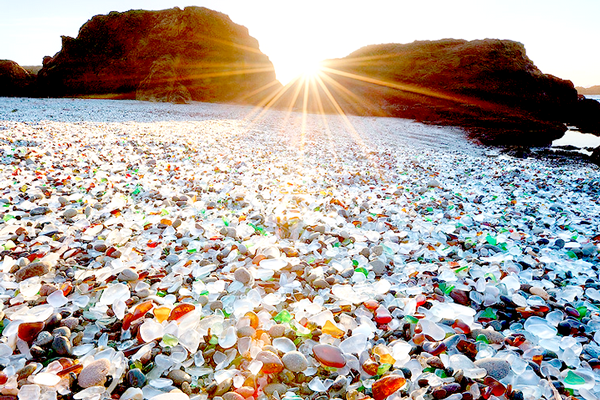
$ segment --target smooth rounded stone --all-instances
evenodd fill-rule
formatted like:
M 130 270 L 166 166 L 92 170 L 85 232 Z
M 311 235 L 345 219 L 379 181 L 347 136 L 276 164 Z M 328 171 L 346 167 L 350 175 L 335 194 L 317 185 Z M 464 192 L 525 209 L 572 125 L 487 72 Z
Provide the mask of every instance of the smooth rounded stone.
M 313 346 L 313 354 L 318 361 L 327 367 L 342 368 L 346 365 L 346 360 L 343 355 L 343 354 L 339 348 L 331 345 L 323 344 Z
M 507 376 L 511 370 L 509 362 L 504 359 L 496 358 L 485 358 L 474 361 L 474 363 L 477 367 L 485 369 L 490 376 L 497 380 L 500 380 Z
M 48 207 L 42 206 L 44 207 L 36 207 L 30 210 L 30 215 L 33 216 L 44 215 L 51 212 L 50 208 Z
M 240 267 L 235 270 L 234 275 L 234 279 L 244 284 L 247 284 L 251 282 L 253 278 L 251 274 L 247 269 L 243 267 Z
M 72 333 L 70 329 L 69 328 L 65 326 L 61 326 L 61 327 L 56 328 L 52 331 L 52 335 L 57 336 L 63 336 L 67 338 L 70 338 Z
M 366 248 L 363 248 L 360 252 L 361 255 L 367 258 L 370 256 L 371 252 L 369 248 L 365 247 Z
M 56 336 L 53 341 L 52 344 L 52 349 L 56 351 L 57 354 L 63 356 L 70 355 L 72 351 L 72 346 L 68 338 L 64 336 Z
M 279 357 L 274 353 L 270 351 L 263 350 L 259 352 L 255 358 L 255 360 L 259 361 L 263 363 L 261 370 L 262 373 L 269 374 L 278 373 L 282 371 L 284 367 L 284 365 Z
M 373 261 L 369 263 L 371 265 L 372 269 L 372 270 L 377 276 L 381 276 L 382 275 L 387 271 L 385 265 L 382 261 L 378 260 Z
M 182 220 L 178 218 L 174 222 L 173 220 L 172 226 L 175 230 L 176 229 L 180 226 L 181 226 L 182 222 Z
M 103 359 L 96 360 L 84 367 L 79 374 L 78 379 L 78 383 L 80 387 L 85 388 L 100 385 L 104 385 L 106 378 L 111 367 L 109 360 L 102 358 Z
M 279 383 L 272 383 L 265 386 L 263 390 L 266 395 L 272 396 L 276 391 L 280 396 L 286 393 L 288 388 L 286 385 Z
M 108 248 L 106 244 L 102 243 L 98 243 L 94 245 L 94 250 L 102 253 L 106 252 L 107 248 Z
M 384 250 L 383 246 L 379 245 L 376 245 L 371 248 L 371 253 L 377 257 L 383 254 Z
M 274 324 L 269 330 L 269 334 L 272 338 L 283 337 L 286 331 L 286 326 L 282 324 Z
M 146 383 L 147 379 L 143 372 L 139 369 L 135 368 L 128 371 L 126 376 L 126 380 L 129 386 L 134 387 L 140 388 L 144 386 Z
M 76 317 L 69 317 L 62 319 L 60 323 L 61 326 L 64 326 L 72 330 L 78 326 L 80 325 L 80 319 Z
M 71 218 L 75 217 L 78 213 L 77 210 L 71 208 L 64 211 L 62 215 L 63 215 L 64 218 Z
M 128 269 L 125 269 L 119 273 L 118 278 L 120 280 L 129 282 L 138 280 L 139 278 L 139 274 L 131 268 L 126 268 Z
M 293 372 L 302 372 L 308 368 L 308 362 L 305 356 L 301 352 L 297 351 L 291 351 L 283 355 L 282 359 L 281 359 L 285 367 L 289 370 Z
M 152 293 L 152 291 L 148 288 L 144 288 L 136 291 L 136 296 L 140 298 L 145 298 L 151 295 Z
M 38 335 L 34 342 L 34 345 L 42 346 L 42 347 L 47 345 L 51 343 L 53 341 L 54 337 L 50 332 L 46 331 L 41 331 Z
M 18 269 L 14 274 L 16 282 L 20 282 L 26 279 L 36 276 L 40 276 L 44 275 L 49 272 L 49 266 L 44 262 L 34 262 Z
M 184 382 L 191 383 L 192 379 L 190 375 L 186 372 L 180 369 L 174 369 L 168 373 L 167 377 L 172 380 L 175 385 L 181 386 Z
M 210 303 L 210 306 L 209 306 L 212 311 L 219 310 L 223 309 L 223 302 L 219 300 L 217 300 Z
M 240 328 L 236 331 L 238 337 L 253 337 L 256 335 L 256 331 L 253 327 L 249 326 L 245 326 Z
M 471 331 L 471 335 L 473 338 L 477 338 L 477 336 L 481 335 L 485 336 L 489 343 L 494 344 L 499 344 L 503 343 L 504 339 L 505 338 L 503 334 L 491 329 L 474 329 Z
M 48 284 L 42 284 L 42 285 L 39 291 L 39 295 L 42 296 L 47 296 L 58 290 L 55 286 Z
M 60 197 L 59 195 L 58 200 L 62 207 L 63 206 L 67 205 L 69 202 L 65 197 L 61 196 Z
M 16 373 L 18 380 L 25 379 L 31 375 L 35 372 L 37 368 L 35 363 L 29 363 L 22 368 L 17 371 Z
M 198 301 L 201 305 L 203 307 L 207 305 L 209 301 L 209 297 L 206 295 L 202 295 L 198 297 Z
M 233 380 L 232 378 L 228 378 L 218 384 L 214 394 L 216 396 L 220 396 L 224 394 L 230 390 L 233 384 Z
M 317 279 L 316 279 L 312 282 L 312 286 L 316 289 L 322 289 L 329 288 L 330 286 L 330 285 L 325 279 L 319 278 Z
M 229 393 L 225 393 L 222 397 L 223 400 L 244 400 L 244 397 L 241 395 L 237 393 L 233 392 L 227 392 Z
M 247 247 L 243 244 L 238 244 L 237 247 L 240 254 L 245 255 L 249 252 L 248 251 Z
M 529 292 L 533 295 L 536 295 L 547 301 L 549 300 L 550 296 L 544 288 L 536 286 L 531 286 L 533 287 L 529 288 Z

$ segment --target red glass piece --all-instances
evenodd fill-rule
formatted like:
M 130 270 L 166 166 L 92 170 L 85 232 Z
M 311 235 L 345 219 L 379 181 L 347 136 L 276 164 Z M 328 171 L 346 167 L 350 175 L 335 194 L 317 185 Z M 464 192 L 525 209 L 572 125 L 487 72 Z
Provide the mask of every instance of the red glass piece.
M 343 368 L 346 364 L 346 360 L 343 355 L 340 349 L 331 345 L 322 344 L 324 345 L 315 345 L 313 348 L 313 353 L 316 359 L 324 365 L 330 367 L 339 368 Z

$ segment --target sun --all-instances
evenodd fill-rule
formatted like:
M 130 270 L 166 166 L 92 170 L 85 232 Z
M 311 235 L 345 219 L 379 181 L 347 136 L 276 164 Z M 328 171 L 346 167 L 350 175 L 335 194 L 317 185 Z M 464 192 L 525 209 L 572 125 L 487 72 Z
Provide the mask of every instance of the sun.
M 322 62 L 319 60 L 304 59 L 302 60 L 294 60 L 277 63 L 275 67 L 277 78 L 281 83 L 285 85 L 291 81 L 304 78 L 304 79 L 313 78 L 322 70 Z

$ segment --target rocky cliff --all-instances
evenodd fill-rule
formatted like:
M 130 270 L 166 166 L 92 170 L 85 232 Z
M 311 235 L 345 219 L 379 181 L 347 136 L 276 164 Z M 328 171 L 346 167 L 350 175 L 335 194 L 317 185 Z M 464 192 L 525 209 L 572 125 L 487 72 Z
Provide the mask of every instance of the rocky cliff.
M 523 44 L 511 41 L 490 39 L 472 41 L 445 39 L 437 41 L 419 41 L 408 44 L 383 44 L 364 47 L 344 58 L 326 61 L 316 85 L 317 91 L 325 93 L 322 107 L 331 113 L 340 108 L 348 113 L 403 117 L 430 123 L 462 126 L 483 142 L 493 144 L 544 145 L 561 136 L 565 130 L 564 123 L 575 123 L 579 101 L 572 83 L 541 72 L 527 56 Z
M 158 11 L 133 10 L 123 13 L 115 12 L 94 17 L 81 27 L 78 36 L 74 38 L 62 36 L 62 50 L 54 56 L 45 58 L 43 67 L 38 76 L 38 84 L 43 93 L 52 96 L 103 95 L 104 97 L 183 102 L 190 100 L 215 102 L 224 101 L 237 101 L 252 102 L 252 95 L 276 79 L 271 61 L 259 49 L 258 43 L 243 26 L 234 23 L 224 14 L 200 7 L 187 7 L 182 10 L 178 8 Z
M 6 96 L 10 97 L 15 96 L 28 96 L 32 94 L 35 77 L 14 61 L 8 60 L 0 60 L 0 96 Z
M 587 88 L 578 86 L 577 85 L 576 89 L 579 94 L 586 95 L 600 95 L 600 85 L 595 85 Z

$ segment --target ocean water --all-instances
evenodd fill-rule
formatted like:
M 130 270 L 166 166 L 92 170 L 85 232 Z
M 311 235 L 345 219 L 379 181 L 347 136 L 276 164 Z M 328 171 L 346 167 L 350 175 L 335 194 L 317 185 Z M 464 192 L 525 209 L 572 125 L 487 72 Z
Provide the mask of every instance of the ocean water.
M 591 149 L 600 146 L 600 137 L 589 133 L 581 132 L 574 127 L 569 127 L 569 128 L 562 137 L 552 142 L 552 147 L 571 146 L 578 148 L 578 150 L 574 150 L 591 156 Z M 589 99 L 593 99 L 600 102 L 600 95 L 586 95 L 585 97 Z

